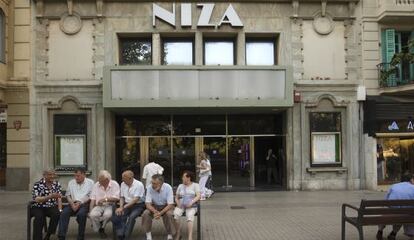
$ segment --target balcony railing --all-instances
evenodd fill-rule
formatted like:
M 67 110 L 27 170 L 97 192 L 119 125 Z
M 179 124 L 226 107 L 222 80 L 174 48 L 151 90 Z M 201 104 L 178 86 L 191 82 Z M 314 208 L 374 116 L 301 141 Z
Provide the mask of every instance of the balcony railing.
M 412 66 L 411 68 L 409 64 L 398 65 L 394 67 L 389 63 L 382 63 L 377 65 L 379 77 L 379 84 L 381 88 L 391 87 L 404 86 L 402 85 L 414 84 L 414 71 Z
M 414 19 L 414 15 L 412 14 L 414 10 L 414 0 L 378 0 L 378 4 L 379 10 L 378 14 L 379 18 L 379 21 L 385 21 L 383 22 L 392 21 L 400 21 L 403 19 L 393 18 L 394 17 L 401 17 L 406 20 L 410 21 Z

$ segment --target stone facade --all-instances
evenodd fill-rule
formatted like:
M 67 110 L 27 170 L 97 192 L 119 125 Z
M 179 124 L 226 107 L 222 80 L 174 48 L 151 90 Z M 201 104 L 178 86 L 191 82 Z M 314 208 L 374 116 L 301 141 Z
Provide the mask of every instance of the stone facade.
M 5 107 L 7 114 L 7 128 L 6 132 L 7 156 L 6 170 L 1 174 L 5 174 L 5 186 L 7 190 L 24 190 L 28 188 L 29 184 L 29 155 L 30 151 L 29 146 L 30 134 L 29 125 L 29 92 L 28 88 L 31 78 L 31 0 L 17 0 L 13 1 L 3 0 L 0 3 L 0 7 L 5 16 L 5 62 L 0 63 L 0 103 Z
M 233 28 L 227 25 L 213 28 L 195 26 L 200 14 L 196 4 L 192 4 L 192 27 L 181 27 L 178 20 L 176 28 L 156 19 L 156 27 L 152 23 L 152 2 L 130 1 L 89 1 L 75 2 L 38 0 L 34 9 L 33 34 L 34 49 L 30 115 L 30 183 L 41 177 L 41 169 L 53 166 L 53 113 L 86 113 L 88 117 L 88 166 L 93 178 L 101 168 L 115 172 L 115 133 L 114 112 L 103 107 L 103 92 L 104 68 L 119 65 L 118 35 L 151 35 L 153 47 L 153 65 L 160 65 L 161 39 L 166 36 L 191 35 L 195 40 L 195 65 L 203 65 L 203 36 L 234 36 L 236 40 L 236 65 L 245 67 L 245 36 L 260 35 L 278 37 L 278 64 L 292 69 L 291 80 L 301 99 L 286 109 L 286 188 L 290 190 L 345 189 L 360 189 L 371 188 L 368 180 L 370 171 L 364 161 L 366 155 L 363 146 L 361 107 L 357 94 L 365 72 L 360 67 L 363 60 L 361 56 L 362 35 L 361 22 L 362 1 L 320 1 L 243 1 L 231 3 L 244 24 L 243 28 Z M 324 111 L 341 112 L 342 130 L 341 139 L 342 165 L 334 167 L 310 167 L 310 139 L 309 112 Z M 216 24 L 229 4 L 220 1 L 216 4 L 210 21 Z M 170 1 L 157 4 L 171 12 L 173 5 Z M 67 27 L 64 19 L 69 15 L 75 18 Z M 62 182 L 67 181 L 68 177 L 61 176 Z M 176 10 L 179 17 L 180 11 L 177 2 Z

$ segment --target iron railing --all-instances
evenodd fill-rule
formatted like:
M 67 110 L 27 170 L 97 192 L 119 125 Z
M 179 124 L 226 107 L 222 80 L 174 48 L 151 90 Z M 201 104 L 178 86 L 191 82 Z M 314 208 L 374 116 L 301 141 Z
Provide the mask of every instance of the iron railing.
M 379 86 L 383 88 L 390 87 L 394 87 L 403 85 L 414 84 L 414 70 L 409 66 L 407 66 L 401 67 L 401 65 L 393 66 L 392 67 L 390 63 L 381 63 L 377 65 L 378 72 Z

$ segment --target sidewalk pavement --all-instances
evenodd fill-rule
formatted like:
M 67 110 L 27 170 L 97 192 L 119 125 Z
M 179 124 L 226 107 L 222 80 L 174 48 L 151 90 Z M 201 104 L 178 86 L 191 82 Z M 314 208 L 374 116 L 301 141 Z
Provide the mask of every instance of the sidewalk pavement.
M 221 193 L 217 193 L 209 200 L 202 202 L 202 232 L 203 240 L 243 240 L 247 239 L 266 240 L 339 240 L 341 228 L 341 204 L 345 202 L 358 205 L 361 199 L 384 199 L 384 192 L 359 191 L 331 191 L 309 192 L 286 192 L 280 191 L 276 192 Z M 0 238 L 7 240 L 22 240 L 26 238 L 26 204 L 30 196 L 30 192 L 0 192 Z M 167 239 L 161 221 L 154 223 L 153 239 Z M 139 219 L 135 227 L 132 239 L 143 240 L 144 236 L 141 226 L 141 219 Z M 72 217 L 67 239 L 76 239 L 77 224 Z M 88 219 L 85 239 L 96 240 L 100 238 L 92 230 Z M 357 230 L 352 226 L 347 224 L 347 239 L 357 240 Z M 365 232 L 365 240 L 375 239 L 376 227 L 366 227 Z M 409 239 L 400 232 L 396 239 L 404 240 Z M 112 227 L 110 223 L 106 227 L 106 233 L 111 233 Z M 386 234 L 391 230 L 387 227 Z

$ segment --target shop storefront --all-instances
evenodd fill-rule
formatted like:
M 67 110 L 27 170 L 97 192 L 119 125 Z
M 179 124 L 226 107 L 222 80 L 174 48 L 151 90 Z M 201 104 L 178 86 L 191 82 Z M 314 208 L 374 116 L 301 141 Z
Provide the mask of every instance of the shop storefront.
M 414 172 L 414 119 L 413 121 L 414 106 L 412 100 L 408 99 L 393 97 L 370 97 L 366 103 L 365 108 L 366 119 L 365 126 L 367 133 L 376 138 L 376 152 L 377 182 L 378 185 L 387 185 L 399 182 L 403 174 Z

